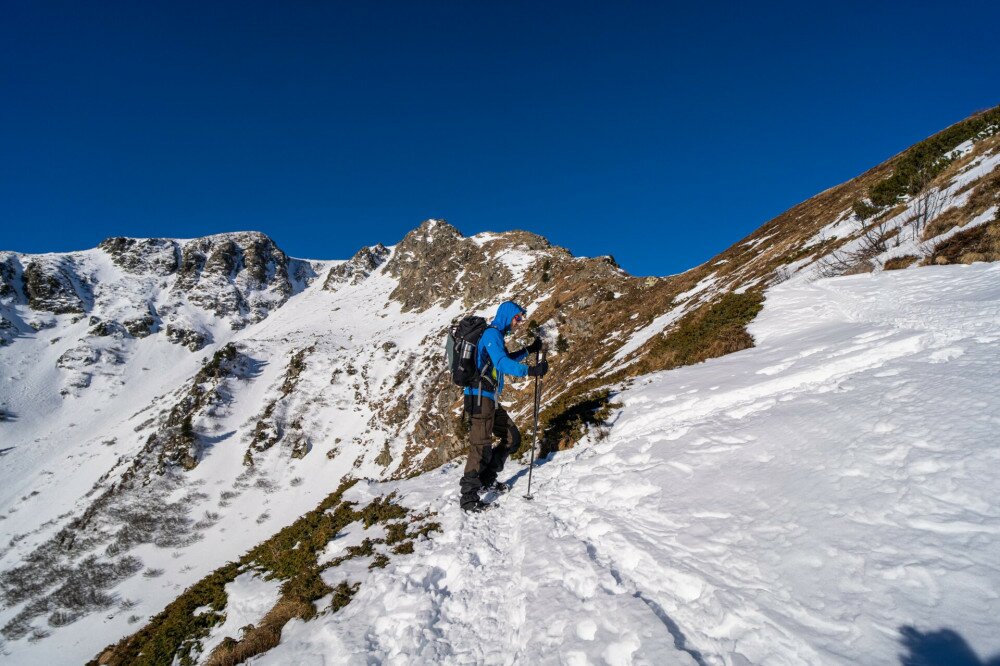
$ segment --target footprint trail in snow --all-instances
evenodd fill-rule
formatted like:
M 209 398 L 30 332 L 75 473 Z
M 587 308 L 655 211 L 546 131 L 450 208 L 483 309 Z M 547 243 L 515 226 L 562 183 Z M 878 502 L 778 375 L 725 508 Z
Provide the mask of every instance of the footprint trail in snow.
M 545 461 L 534 470 L 534 503 L 522 499 L 527 480 L 514 461 L 505 470 L 516 485 L 495 510 L 471 517 L 458 510 L 459 463 L 407 481 L 354 486 L 357 501 L 395 490 L 407 506 L 436 512 L 444 530 L 381 569 L 366 573 L 356 598 L 338 613 L 287 626 L 281 642 L 261 663 L 712 664 L 849 664 L 898 662 L 906 626 L 922 631 L 954 628 L 982 658 L 1000 653 L 995 621 L 1000 611 L 1000 508 L 995 501 L 996 433 L 1000 428 L 1000 265 L 972 265 L 781 285 L 769 292 L 765 309 L 752 327 L 758 347 L 703 364 L 645 377 L 614 397 L 622 406 L 606 439 L 585 441 Z

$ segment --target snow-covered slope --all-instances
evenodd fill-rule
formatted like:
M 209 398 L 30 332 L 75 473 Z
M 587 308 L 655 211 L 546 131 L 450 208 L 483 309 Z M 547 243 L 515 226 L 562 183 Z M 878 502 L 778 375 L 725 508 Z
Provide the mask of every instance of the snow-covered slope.
M 528 481 L 520 464 L 506 469 L 515 489 L 491 512 L 466 517 L 457 509 L 459 463 L 405 482 L 354 486 L 349 496 L 361 502 L 393 490 L 408 507 L 437 511 L 444 532 L 381 569 L 328 570 L 324 575 L 331 584 L 344 578 L 364 581 L 354 601 L 337 613 L 288 624 L 280 644 L 259 663 L 806 664 L 889 664 L 922 644 L 914 638 L 946 628 L 955 631 L 982 656 L 1000 654 L 996 621 L 1000 612 L 1000 507 L 995 500 L 1000 426 L 1000 265 L 981 264 L 786 284 L 769 291 L 766 308 L 752 327 L 759 346 L 696 366 L 643 377 L 614 398 L 621 406 L 609 431 L 593 435 L 572 451 L 554 454 L 534 472 L 533 503 L 521 499 Z M 952 642 L 938 657 L 961 659 L 960 642 Z M 357 540 L 352 527 L 337 537 Z
M 317 282 L 285 303 L 280 316 L 228 334 L 222 340 L 239 351 L 232 369 L 215 377 L 198 372 L 214 353 L 194 354 L 155 335 L 146 339 L 110 338 L 128 360 L 75 395 L 59 396 L 60 371 L 55 361 L 66 333 L 86 322 L 55 327 L 1 350 L 4 367 L 10 369 L 2 399 L 7 412 L 2 489 L 5 539 L 0 547 L 7 590 L 32 603 L 10 605 L 2 615 L 9 639 L 4 651 L 15 661 L 81 662 L 133 624 L 159 610 L 186 586 L 314 507 L 347 474 L 377 477 L 392 471 L 392 461 L 373 462 L 384 449 L 397 466 L 407 440 L 396 438 L 375 417 L 375 402 L 352 399 L 358 390 L 391 398 L 399 388 L 391 381 L 399 369 L 384 358 L 413 352 L 422 338 L 443 328 L 458 311 L 437 309 L 407 316 L 389 305 L 387 295 L 397 284 L 389 278 L 374 278 L 358 288 L 335 296 Z M 162 450 L 175 436 L 177 407 L 187 405 L 197 390 L 211 398 L 188 413 L 198 448 L 187 473 L 163 468 Z M 107 583 L 76 591 L 80 577 L 89 577 L 92 556 L 114 568 Z M 302 370 L 290 372 L 297 354 Z M 373 313 L 372 302 L 387 306 Z M 38 640 L 56 632 L 58 640 Z
M 496 660 L 461 637 L 500 625 L 535 658 L 557 641 L 594 659 L 620 660 L 642 638 L 636 659 L 724 660 L 736 652 L 767 662 L 771 657 L 751 636 L 754 619 L 779 617 L 778 605 L 742 592 L 712 597 L 726 620 L 714 620 L 691 591 L 753 587 L 799 619 L 815 604 L 832 609 L 833 597 L 801 602 L 780 568 L 798 556 L 756 563 L 761 552 L 795 546 L 800 531 L 779 529 L 779 523 L 816 526 L 767 485 L 810 475 L 786 468 L 786 449 L 819 469 L 847 468 L 846 480 L 817 485 L 857 524 L 887 483 L 912 499 L 934 480 L 933 501 L 956 502 L 963 491 L 946 485 L 931 463 L 904 466 L 898 448 L 940 423 L 944 394 L 929 405 L 906 401 L 918 387 L 870 369 L 927 353 L 934 363 L 915 366 L 957 382 L 948 371 L 990 374 L 988 358 L 966 369 L 994 341 L 995 309 L 966 279 L 996 280 L 988 269 L 938 270 L 936 265 L 1000 260 L 1000 108 L 955 125 L 869 172 L 797 206 L 705 264 L 666 279 L 630 277 L 611 257 L 579 258 L 529 232 L 484 233 L 467 239 L 444 221 L 427 220 L 395 245 L 372 244 L 345 261 L 291 260 L 263 233 L 241 232 L 186 240 L 109 238 L 94 250 L 39 256 L 0 251 L 0 655 L 16 663 L 76 663 L 97 655 L 102 663 L 224 662 L 234 655 L 293 649 L 286 632 L 393 613 L 378 592 L 397 569 L 459 571 L 444 555 L 449 547 L 468 553 L 453 505 L 457 470 L 448 464 L 465 453 L 459 394 L 445 374 L 441 350 L 445 327 L 462 312 L 489 315 L 500 301 L 513 297 L 530 310 L 526 334 L 539 333 L 550 346 L 540 445 L 545 452 L 567 450 L 587 435 L 591 445 L 548 461 L 539 469 L 547 500 L 536 505 L 563 521 L 544 533 L 518 532 L 544 513 L 467 524 L 488 544 L 467 561 L 516 560 L 523 541 L 525 567 L 551 566 L 542 578 L 560 600 L 560 547 L 575 558 L 582 544 L 607 595 L 591 602 L 611 628 L 583 623 L 574 638 L 539 615 L 526 625 L 503 595 L 536 594 L 532 575 L 486 566 L 448 581 L 448 590 L 494 586 L 499 604 L 485 616 L 454 611 L 426 629 L 435 640 L 399 639 L 413 657 Z M 783 657 L 833 653 L 824 631 L 851 645 L 869 645 L 871 634 L 840 636 L 846 621 L 838 616 L 799 632 L 782 619 L 767 642 Z M 448 601 L 440 571 L 407 583 L 392 598 L 438 614 Z M 947 428 L 975 444 L 995 421 L 989 397 L 978 396 L 979 410 Z M 824 457 L 855 448 L 863 430 L 893 445 L 867 466 Z M 784 281 L 752 331 L 758 350 L 699 368 L 649 375 L 752 347 L 746 326 L 760 310 L 766 289 Z M 680 562 L 637 573 L 646 539 L 657 563 L 667 558 L 661 542 L 674 524 Z M 512 381 L 506 401 L 522 429 L 530 420 L 531 383 Z M 391 485 L 350 486 L 360 479 L 399 483 L 414 530 L 403 529 L 400 506 L 385 507 Z M 544 473 L 590 462 L 605 466 L 550 487 Z M 839 541 L 822 552 L 868 574 L 869 563 Z M 876 385 L 899 419 L 866 422 Z M 349 652 L 362 643 L 362 628 L 345 626 L 329 635 Z M 616 399 L 628 405 L 609 435 L 602 421 Z M 809 283 L 822 275 L 871 272 L 873 279 Z M 777 416 L 754 440 L 741 439 L 743 426 Z M 589 527 L 592 513 L 607 512 L 606 541 Z M 994 546 L 993 531 L 966 538 L 975 548 Z M 649 507 L 674 521 L 646 529 Z M 373 655 L 396 649 L 364 633 Z M 976 583 L 996 584 L 990 573 L 965 567 Z M 498 583 L 499 570 L 515 576 L 519 586 Z M 902 580 L 916 564 L 909 561 L 891 574 Z M 990 507 L 973 498 L 967 506 L 985 515 Z M 691 381 L 688 394 L 662 387 Z M 844 539 L 869 539 L 866 534 L 843 529 Z M 789 334 L 817 340 L 801 349 Z M 929 554 L 916 561 L 934 576 Z M 900 172 L 927 178 L 901 183 Z M 680 475 L 646 475 L 647 467 Z M 907 277 L 882 275 L 902 267 Z M 339 585 L 338 575 L 363 586 Z
M 0 578 L 2 653 L 17 661 L 80 662 L 154 615 L 186 587 L 269 537 L 314 507 L 345 478 L 390 478 L 437 466 L 460 452 L 462 437 L 453 431 L 458 391 L 445 389 L 440 337 L 454 317 L 470 309 L 486 315 L 502 298 L 516 296 L 526 302 L 552 299 L 559 289 L 617 285 L 620 292 L 641 292 L 641 283 L 604 260 L 579 259 L 525 232 L 465 240 L 453 227 L 431 220 L 412 232 L 397 246 L 364 248 L 349 261 L 290 261 L 262 234 L 233 234 L 183 241 L 164 239 L 108 239 L 99 249 L 66 255 L 2 255 L 0 312 L 15 334 L 0 347 L 3 467 L 0 471 Z M 585 292 L 576 302 L 565 302 L 550 334 L 584 320 L 573 313 L 592 304 Z M 458 279 L 469 272 L 490 272 L 490 280 Z M 591 327 L 587 334 L 599 339 L 602 330 Z M 505 265 L 502 276 L 489 267 Z M 586 368 L 566 363 L 567 371 Z

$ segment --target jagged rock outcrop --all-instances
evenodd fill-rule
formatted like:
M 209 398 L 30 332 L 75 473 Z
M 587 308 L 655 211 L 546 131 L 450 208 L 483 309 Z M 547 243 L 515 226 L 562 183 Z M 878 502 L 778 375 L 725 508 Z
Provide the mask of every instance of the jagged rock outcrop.
M 170 324 L 166 328 L 166 336 L 169 341 L 186 347 L 193 352 L 200 350 L 212 342 L 213 338 L 209 333 Z
M 236 345 L 229 343 L 217 351 L 197 373 L 186 388 L 179 392 L 176 402 L 159 420 L 157 429 L 147 439 L 144 449 L 135 459 L 123 479 L 128 480 L 137 475 L 162 474 L 172 468 L 193 469 L 201 459 L 203 451 L 203 437 L 198 433 L 197 420 L 201 417 L 218 417 L 229 403 L 228 381 L 249 378 L 253 360 L 241 352 Z
M 18 332 L 15 324 L 2 315 L 0 315 L 0 346 L 5 346 L 11 344 Z
M 20 299 L 22 296 L 21 291 L 22 287 L 21 274 L 21 265 L 16 256 L 10 253 L 0 253 L 0 299 Z
M 292 354 L 281 383 L 278 396 L 265 406 L 252 431 L 248 447 L 244 457 L 244 464 L 252 467 L 255 463 L 255 454 L 261 453 L 283 441 L 289 446 L 291 458 L 303 458 L 312 447 L 311 437 L 303 430 L 302 414 L 290 415 L 286 398 L 296 390 L 301 375 L 306 368 L 306 358 L 315 351 L 315 344 Z
M 126 337 L 145 338 L 157 330 L 158 319 L 154 316 L 150 305 L 151 313 L 119 322 L 114 320 L 107 320 L 94 316 L 90 317 L 90 325 L 89 334 L 96 337 L 109 337 L 122 338 Z
M 382 243 L 373 246 L 361 248 L 351 259 L 330 269 L 323 287 L 327 291 L 335 291 L 344 284 L 356 285 L 369 276 L 380 266 L 384 263 L 390 252 Z
M 422 310 L 435 305 L 447 306 L 460 298 L 467 307 L 483 301 L 501 292 L 511 283 L 512 275 L 506 266 L 499 262 L 490 262 L 488 256 L 476 242 L 463 236 L 450 224 L 437 220 L 427 220 L 416 229 L 408 233 L 395 249 L 393 256 L 387 263 L 384 270 L 399 281 L 399 286 L 391 293 L 391 298 L 401 303 L 403 312 Z
M 147 303 L 147 313 L 137 317 L 126 319 L 121 323 L 129 335 L 135 338 L 144 338 L 158 331 L 160 319 L 156 312 L 155 307 L 151 304 Z
M 170 341 L 196 351 L 211 343 L 214 336 L 196 320 L 178 315 L 184 300 L 212 312 L 216 318 L 226 321 L 233 331 L 261 320 L 286 301 L 293 291 L 287 255 L 269 238 L 260 232 L 235 232 L 214 235 L 186 241 L 116 237 L 106 239 L 99 245 L 121 269 L 136 275 L 163 277 L 175 276 L 171 292 L 175 297 L 158 311 L 151 301 L 137 307 L 143 314 L 124 317 L 114 324 L 108 323 L 94 334 L 109 330 L 117 324 L 134 337 L 147 337 L 163 328 Z M 294 279 L 306 284 L 315 275 L 308 262 L 299 261 L 294 264 Z
M 91 326 L 88 333 L 96 337 L 116 337 L 120 338 L 125 336 L 126 332 L 125 328 L 120 322 L 104 320 L 95 316 L 91 316 L 89 322 Z
M 172 275 L 179 267 L 179 244 L 171 239 L 156 238 L 144 239 L 121 237 L 111 237 L 101 242 L 98 247 L 108 253 L 114 263 L 126 271 L 135 274 L 151 274 L 161 276 Z
M 174 291 L 184 293 L 189 301 L 214 313 L 216 317 L 228 319 L 232 328 L 237 329 L 264 319 L 270 312 L 284 303 L 292 292 L 292 287 L 288 274 L 288 257 L 267 236 L 258 232 L 239 232 L 206 237 L 193 240 L 183 245 Z
M 88 302 L 91 298 L 89 287 L 73 274 L 73 260 L 64 256 L 53 260 L 41 259 L 32 260 L 24 269 L 23 276 L 24 289 L 30 307 L 36 310 L 50 312 L 56 314 L 82 314 L 88 310 Z

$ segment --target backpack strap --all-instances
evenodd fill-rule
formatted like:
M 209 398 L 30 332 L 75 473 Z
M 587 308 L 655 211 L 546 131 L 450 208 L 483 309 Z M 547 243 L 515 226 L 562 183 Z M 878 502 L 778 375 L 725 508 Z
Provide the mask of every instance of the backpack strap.
M 486 330 L 492 328 L 498 331 L 495 326 L 489 325 L 480 338 L 477 348 L 477 357 L 476 361 L 480 379 L 479 386 L 479 391 L 481 395 L 483 380 L 485 378 L 487 382 L 487 390 L 496 391 L 497 382 L 490 377 L 488 373 L 494 369 L 492 359 L 483 347 L 485 359 L 484 363 L 480 366 L 480 360 L 478 357 L 479 348 L 482 344 L 482 336 L 486 335 Z

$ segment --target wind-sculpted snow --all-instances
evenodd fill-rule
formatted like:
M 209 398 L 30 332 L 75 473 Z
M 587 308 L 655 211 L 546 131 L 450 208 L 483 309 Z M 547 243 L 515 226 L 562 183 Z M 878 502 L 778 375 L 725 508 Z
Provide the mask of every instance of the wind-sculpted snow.
M 1000 653 L 995 618 L 1000 617 L 1000 508 L 995 501 L 1000 419 L 1000 266 L 979 264 L 782 285 L 769 291 L 764 311 L 752 327 L 759 346 L 703 364 L 643 377 L 614 397 L 622 405 L 608 433 L 596 433 L 579 447 L 544 460 L 534 472 L 533 503 L 522 499 L 527 479 L 524 468 L 511 463 L 504 474 L 515 486 L 494 511 L 468 517 L 458 509 L 459 463 L 408 481 L 355 486 L 349 497 L 359 502 L 393 491 L 411 509 L 436 511 L 444 533 L 365 576 L 353 601 L 338 613 L 287 625 L 281 642 L 260 663 L 429 663 L 884 664 L 922 656 L 920 639 L 950 629 L 940 663 L 966 656 L 966 644 L 984 658 Z

